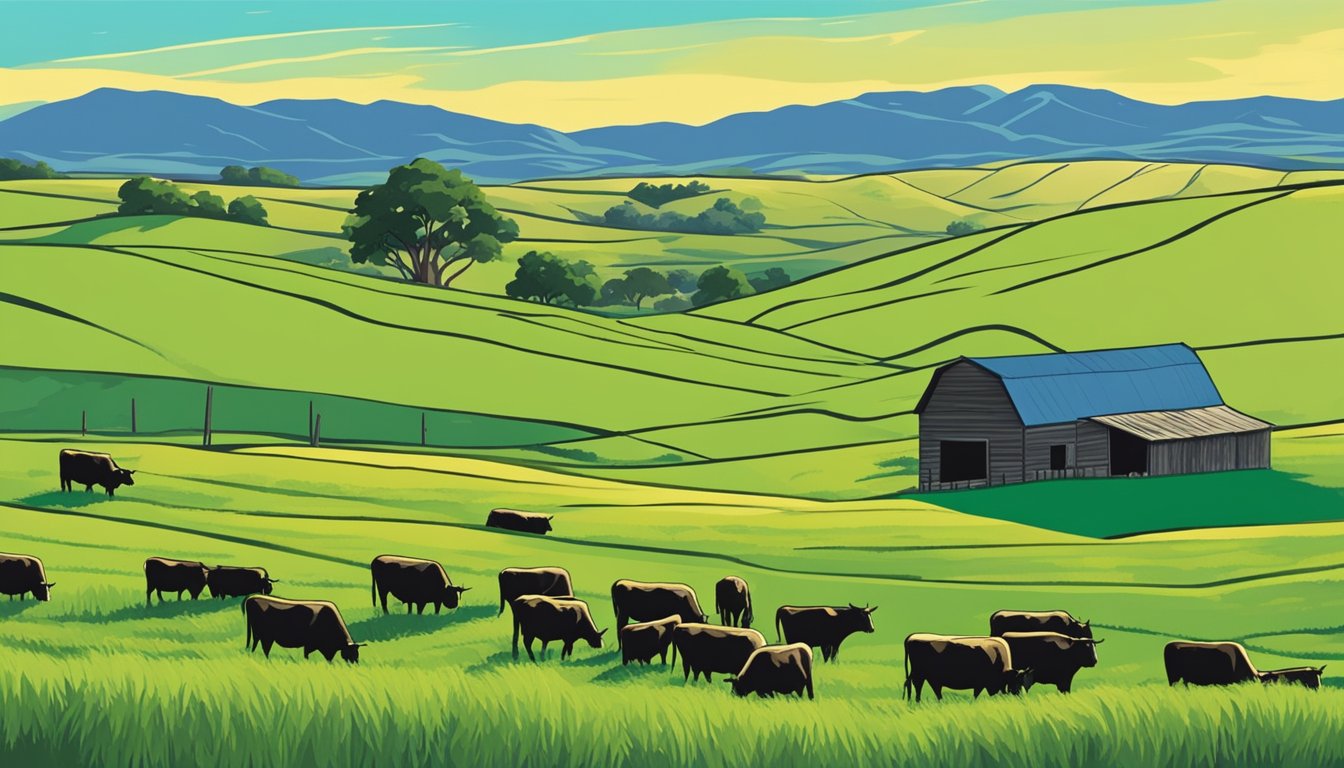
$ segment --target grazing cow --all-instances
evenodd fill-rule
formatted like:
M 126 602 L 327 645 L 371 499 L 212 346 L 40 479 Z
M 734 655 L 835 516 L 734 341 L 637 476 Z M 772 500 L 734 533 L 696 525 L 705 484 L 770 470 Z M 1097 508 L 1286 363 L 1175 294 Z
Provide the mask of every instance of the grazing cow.
M 273 590 L 272 585 L 279 581 L 270 578 L 266 569 L 259 567 L 239 567 L 218 565 L 209 569 L 207 576 L 207 586 L 212 597 L 220 599 L 246 596 L 254 594 L 270 595 Z
M 197 599 L 202 591 L 206 588 L 210 569 L 201 562 L 176 560 L 158 557 L 151 557 L 146 560 L 143 566 L 146 578 L 147 590 L 147 602 L 152 602 L 151 593 L 157 593 L 161 604 L 164 592 L 175 592 L 180 601 L 184 591 L 188 592 L 193 600 Z
M 366 644 L 353 642 L 346 625 L 336 605 L 327 601 L 298 601 L 269 596 L 253 595 L 243 600 L 242 609 L 246 619 L 246 647 L 253 652 L 259 643 L 268 658 L 273 645 L 289 648 L 303 648 L 305 660 L 314 650 L 323 655 L 329 663 L 338 652 L 347 663 L 358 663 L 358 649 Z
M 499 615 L 503 613 L 506 604 L 519 596 L 532 594 L 554 597 L 573 597 L 572 578 L 566 569 L 558 567 L 540 567 L 538 568 L 508 568 L 501 570 L 498 577 L 500 594 Z
M 1104 641 L 1085 638 L 1073 638 L 1056 632 L 1006 632 L 1001 636 L 1009 645 L 1014 666 L 1032 669 L 1035 684 L 1054 684 L 1061 693 L 1069 693 L 1073 679 L 1079 669 L 1095 667 L 1098 661 L 1095 646 Z
M 715 592 L 715 611 L 719 614 L 722 625 L 749 628 L 754 619 L 750 593 L 746 581 L 736 576 L 728 576 L 716 583 Z
M 543 654 L 551 641 L 563 642 L 561 660 L 572 655 L 574 644 L 579 640 L 586 640 L 592 648 L 602 648 L 602 636 L 607 630 L 597 631 L 586 602 L 571 598 L 557 598 L 540 595 L 523 595 L 509 602 L 513 615 L 513 657 L 517 658 L 520 632 L 529 657 L 532 661 L 536 660 L 532 647 L 533 640 L 541 639 Z
M 1077 638 L 1088 639 L 1093 637 L 1089 621 L 1080 622 L 1065 611 L 1013 611 L 1001 610 L 991 615 L 990 626 L 992 636 L 1000 636 L 1007 632 L 1054 632 Z
M 1266 671 L 1262 673 L 1261 682 L 1267 684 L 1300 684 L 1310 689 L 1320 689 L 1324 666 L 1318 668 L 1308 667 L 1300 667 Z
M 923 683 L 928 682 L 936 697 L 941 701 L 943 689 L 973 690 L 976 698 L 985 690 L 992 696 L 1002 692 L 1018 695 L 1034 683 L 1032 669 L 1015 669 L 1009 643 L 1001 637 L 959 637 L 916 632 L 905 639 L 905 657 L 906 677 L 903 696 L 909 700 L 913 688 L 915 701 L 921 701 Z
M 619 630 L 629 621 L 639 622 L 656 620 L 671 615 L 679 615 L 686 621 L 705 622 L 709 617 L 701 610 L 694 590 L 689 585 L 678 583 L 650 583 L 622 579 L 613 583 L 611 592 L 618 633 L 618 645 L 620 640 Z
M 551 521 L 554 517 L 542 514 L 499 508 L 491 511 L 486 522 L 487 527 L 497 528 L 543 535 L 552 530 Z
M 797 643 L 786 645 L 771 645 L 755 649 L 736 676 L 728 678 L 736 695 L 743 696 L 754 693 L 763 698 L 781 694 L 797 694 L 800 698 L 805 690 L 809 700 L 814 698 L 812 671 L 812 649 L 805 644 Z
M 878 606 L 860 608 L 851 604 L 847 607 L 814 607 L 781 606 L 776 613 L 776 630 L 781 642 L 794 643 L 800 642 L 812 647 L 821 647 L 824 662 L 836 658 L 840 644 L 850 635 L 856 632 L 874 633 L 874 627 L 871 616 Z
M 767 644 L 759 630 L 719 626 L 701 623 L 682 623 L 673 630 L 673 662 L 675 666 L 676 654 L 681 654 L 684 680 L 698 679 L 702 674 L 706 681 L 712 681 L 711 673 L 735 674 L 741 670 L 753 652 Z
M 647 665 L 656 654 L 663 664 L 667 664 L 667 654 L 673 638 L 673 631 L 681 622 L 681 617 L 673 615 L 659 620 L 628 625 L 620 629 L 621 639 L 620 646 L 622 653 L 622 665 L 628 665 L 632 660 Z
M 1214 642 L 1172 641 L 1164 647 L 1164 660 L 1169 684 L 1173 686 L 1178 682 L 1184 681 L 1187 685 L 1229 685 L 1261 679 L 1262 675 L 1254 666 L 1243 646 L 1234 642 Z
M 371 591 L 374 607 L 380 600 L 384 614 L 388 613 L 387 601 L 389 593 L 404 603 L 409 614 L 413 604 L 419 614 L 423 614 L 427 604 L 433 603 L 435 614 L 439 614 L 442 606 L 451 609 L 459 607 L 460 595 L 471 588 L 454 586 L 441 565 L 437 561 L 390 555 L 380 555 L 371 562 Z
M 59 452 L 60 483 L 62 491 L 72 491 L 74 484 L 84 485 L 87 491 L 91 491 L 94 485 L 101 485 L 109 496 L 113 496 L 116 488 L 122 485 L 134 485 L 133 475 L 136 470 L 128 470 L 118 467 L 110 454 L 64 449 Z
M 50 598 L 50 588 L 54 586 L 54 582 L 47 582 L 43 563 L 40 558 L 26 555 L 0 553 L 0 594 L 8 594 L 12 601 L 16 596 L 22 600 L 30 592 L 36 600 L 47 602 Z

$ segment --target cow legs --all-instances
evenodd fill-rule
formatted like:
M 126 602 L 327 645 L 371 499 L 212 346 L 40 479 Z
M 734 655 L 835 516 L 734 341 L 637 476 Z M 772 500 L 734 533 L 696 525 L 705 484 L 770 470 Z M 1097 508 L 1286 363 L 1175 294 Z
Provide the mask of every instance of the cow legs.
M 973 698 L 977 700 L 983 689 L 976 686 L 973 693 Z M 991 696 L 994 694 L 991 692 Z
M 387 600 L 388 596 L 388 592 L 383 590 L 379 590 L 379 593 L 382 609 L 385 616 L 389 613 Z
M 412 609 L 412 605 L 410 602 L 406 602 L 405 605 L 406 609 L 406 613 L 409 615 L 411 613 Z
M 562 648 L 561 658 L 564 659 L 572 656 L 574 646 L 572 642 L 565 642 Z
M 274 643 L 274 641 L 270 639 L 262 640 L 262 646 L 263 652 L 265 657 L 268 658 Z
M 441 605 L 443 605 L 439 602 L 435 602 L 434 604 L 435 608 L 435 615 L 439 615 L 440 613 Z
M 422 602 L 417 604 L 417 615 L 423 615 L 426 604 Z
M 941 701 L 943 697 L 942 694 L 942 686 L 931 682 L 930 685 L 931 688 L 935 694 L 937 700 Z
M 532 649 L 532 645 L 534 638 L 530 636 L 524 636 L 524 646 L 530 660 L 535 662 L 536 659 Z M 544 645 L 543 650 L 544 652 Z

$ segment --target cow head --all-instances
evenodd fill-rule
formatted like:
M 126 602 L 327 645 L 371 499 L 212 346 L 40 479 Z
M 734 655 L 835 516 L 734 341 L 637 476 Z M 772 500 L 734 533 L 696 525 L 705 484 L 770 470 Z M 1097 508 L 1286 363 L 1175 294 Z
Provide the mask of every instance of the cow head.
M 1093 638 L 1093 634 L 1090 625 L 1090 620 L 1088 620 L 1076 625 L 1074 633 L 1077 637 L 1087 639 Z
M 368 644 L 366 643 L 350 643 L 341 649 L 341 655 L 344 660 L 349 663 L 358 663 L 359 659 L 359 648 Z
M 554 517 L 553 515 L 545 518 L 543 531 L 548 532 L 553 530 L 550 522 Z
M 122 485 L 133 486 L 134 482 L 132 475 L 135 473 L 135 470 L 128 470 L 119 468 L 114 470 L 110 479 L 111 487 L 117 487 Z
M 279 581 L 268 577 L 263 577 L 262 594 L 267 595 L 271 595 L 273 591 L 273 585 Z
M 32 593 L 35 599 L 42 601 L 50 601 L 50 588 L 54 586 L 55 582 L 40 582 L 33 588 Z
M 1024 692 L 1029 690 L 1031 686 L 1035 683 L 1034 670 L 1030 668 L 1020 670 L 1012 669 L 1007 671 L 1007 679 L 1005 684 L 1004 691 L 1013 695 L 1020 695 Z
M 460 595 L 471 588 L 467 587 L 460 587 L 449 584 L 445 586 L 442 596 L 442 600 L 445 607 L 452 608 L 457 608 L 460 603 Z
M 1097 654 L 1095 646 L 1105 640 L 1096 640 L 1089 638 L 1058 636 L 1053 639 L 1054 645 L 1074 663 L 1081 667 L 1095 667 L 1098 662 Z
M 739 696 L 746 696 L 751 692 L 744 683 L 736 676 L 731 676 L 725 680 L 732 686 L 733 693 Z
M 600 649 L 603 644 L 602 637 L 608 629 L 604 629 L 592 634 L 587 638 L 586 638 L 590 646 L 595 649 Z
M 847 627 L 851 631 L 861 631 L 867 633 L 873 633 L 875 628 L 871 618 L 872 613 L 877 610 L 877 606 L 867 607 L 858 607 L 851 603 L 847 609 L 841 611 L 841 616 L 845 618 Z

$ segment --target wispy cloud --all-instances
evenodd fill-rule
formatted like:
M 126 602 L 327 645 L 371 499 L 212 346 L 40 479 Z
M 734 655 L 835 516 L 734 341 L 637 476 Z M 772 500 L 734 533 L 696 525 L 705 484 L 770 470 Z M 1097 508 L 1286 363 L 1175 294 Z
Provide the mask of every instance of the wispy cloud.
M 282 66 L 294 64 L 319 62 L 361 56 L 413 53 L 418 52 L 439 52 L 454 49 L 454 45 L 429 47 L 397 48 L 376 47 L 352 49 L 298 57 L 287 57 L 247 62 L 177 75 L 183 78 L 198 78 L 236 72 Z
M 59 59 L 52 63 L 69 63 L 126 58 L 163 53 L 281 39 L 313 36 L 383 31 L 407 30 L 452 27 L 455 23 L 437 23 L 435 24 L 384 26 L 356 27 L 311 30 L 227 38 L 146 49 Z

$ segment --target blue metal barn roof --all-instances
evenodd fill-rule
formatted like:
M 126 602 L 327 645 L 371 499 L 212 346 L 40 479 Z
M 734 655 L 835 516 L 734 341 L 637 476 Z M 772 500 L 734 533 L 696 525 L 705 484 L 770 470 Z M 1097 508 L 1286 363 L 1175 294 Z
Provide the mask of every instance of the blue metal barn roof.
M 1222 405 L 1223 401 L 1206 369 L 1194 350 L 1182 343 L 1159 346 L 1086 352 L 967 359 L 1000 377 L 1023 423 L 1028 426 L 1068 422 L 1097 416 L 1152 411 L 1169 411 Z

